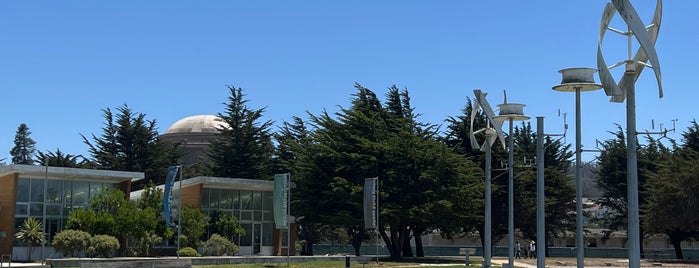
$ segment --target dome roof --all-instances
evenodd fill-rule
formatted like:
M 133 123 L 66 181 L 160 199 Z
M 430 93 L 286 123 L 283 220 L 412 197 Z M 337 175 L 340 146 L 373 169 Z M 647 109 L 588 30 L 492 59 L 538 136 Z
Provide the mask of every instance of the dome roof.
M 169 127 L 165 134 L 186 133 L 218 133 L 219 129 L 228 127 L 228 124 L 224 122 L 221 118 L 213 115 L 197 115 L 193 116 L 190 116 L 177 121 L 173 125 Z

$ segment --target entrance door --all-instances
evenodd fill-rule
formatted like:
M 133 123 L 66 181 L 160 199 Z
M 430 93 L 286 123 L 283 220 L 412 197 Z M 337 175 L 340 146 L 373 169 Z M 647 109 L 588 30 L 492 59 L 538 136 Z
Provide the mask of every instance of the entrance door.
M 262 234 L 261 236 L 262 228 L 262 224 L 260 223 L 254 223 L 253 226 L 253 237 L 252 235 L 253 241 L 253 254 L 259 254 L 261 251 L 261 240 Z

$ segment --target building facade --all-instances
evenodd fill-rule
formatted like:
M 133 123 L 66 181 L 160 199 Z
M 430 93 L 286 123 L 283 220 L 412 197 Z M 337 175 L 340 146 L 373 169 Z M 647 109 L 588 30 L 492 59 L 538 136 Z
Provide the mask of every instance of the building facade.
M 26 218 L 34 218 L 43 223 L 48 240 L 47 245 L 51 243 L 53 236 L 64 228 L 70 211 L 74 209 L 87 207 L 89 199 L 99 193 L 104 187 L 119 189 L 125 193 L 128 199 L 132 182 L 144 178 L 144 174 L 140 172 L 129 172 L 44 166 L 24 165 L 0 166 L 0 254 L 11 255 L 12 260 L 39 259 L 45 259 L 55 254 L 50 246 L 36 247 L 31 256 L 27 256 L 28 252 L 27 248 L 14 238 L 17 229 Z

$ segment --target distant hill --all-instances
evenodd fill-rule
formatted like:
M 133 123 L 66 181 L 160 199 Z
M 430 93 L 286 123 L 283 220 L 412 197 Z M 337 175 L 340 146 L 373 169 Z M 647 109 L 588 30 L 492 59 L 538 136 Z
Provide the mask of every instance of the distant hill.
M 592 198 L 596 198 L 601 197 L 601 192 L 595 185 L 595 181 L 597 177 L 596 173 L 598 169 L 596 163 L 589 162 L 591 163 L 583 163 L 582 170 L 583 193 L 583 197 Z M 573 163 L 569 172 L 570 180 L 572 186 L 575 187 L 575 164 Z

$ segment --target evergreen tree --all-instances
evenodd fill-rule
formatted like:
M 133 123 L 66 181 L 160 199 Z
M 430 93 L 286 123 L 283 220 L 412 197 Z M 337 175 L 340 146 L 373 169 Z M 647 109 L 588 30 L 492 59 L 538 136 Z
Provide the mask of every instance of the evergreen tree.
M 674 144 L 672 152 L 661 143 L 653 141 L 652 145 L 657 156 L 653 159 L 657 164 L 657 169 L 650 172 L 643 195 L 648 197 L 642 208 L 643 226 L 648 233 L 659 233 L 667 235 L 675 250 L 675 255 L 678 260 L 684 258 L 681 246 L 682 242 L 699 236 L 699 230 L 696 226 L 699 222 L 699 149 L 696 142 L 699 135 L 699 125 L 694 121 L 683 135 L 683 143 L 679 146 Z
M 90 167 L 90 162 L 81 155 L 64 154 L 60 149 L 56 149 L 55 153 L 49 151 L 45 153 L 38 151 L 37 162 L 43 165 L 47 164 L 50 166 L 61 167 L 82 168 L 86 168 Z
M 17 129 L 16 134 L 14 140 L 14 147 L 10 150 L 10 154 L 12 157 L 12 164 L 22 164 L 29 165 L 34 164 L 35 146 L 36 142 L 30 137 L 31 133 L 28 127 L 25 123 L 21 123 Z
M 115 117 L 110 108 L 103 109 L 105 121 L 101 136 L 91 135 L 91 141 L 85 136 L 81 134 L 84 143 L 88 146 L 91 157 L 90 161 L 97 169 L 144 172 L 146 180 L 132 184 L 132 190 L 139 190 L 150 181 L 160 184 L 164 183 L 168 166 L 176 165 L 182 153 L 178 145 L 160 141 L 155 120 L 147 120 L 145 114 L 133 112 L 126 104 L 116 109 L 118 113 Z
M 568 175 L 570 166 L 569 164 L 574 154 L 570 149 L 570 144 L 564 144 L 559 140 L 554 140 L 547 136 L 544 140 L 544 170 L 545 192 L 545 212 L 546 233 L 545 241 L 552 237 L 556 238 L 564 235 L 568 232 L 575 231 L 575 215 L 569 212 L 575 211 L 575 190 Z M 525 238 L 536 241 L 536 197 L 536 167 L 533 161 L 536 155 L 536 133 L 532 131 L 531 123 L 527 122 L 516 128 L 513 134 L 515 141 L 515 156 L 516 178 L 514 182 L 515 208 L 515 224 Z M 541 246 L 538 251 L 546 253 L 546 248 Z M 533 162 L 525 161 L 519 162 L 518 159 L 529 159 Z
M 208 155 L 211 161 L 211 170 L 214 176 L 223 177 L 255 179 L 269 179 L 272 166 L 271 160 L 274 149 L 270 132 L 272 121 L 261 121 L 265 108 L 255 110 L 248 107 L 242 89 L 228 86 L 231 94 L 226 105 L 225 112 L 217 115 L 229 126 L 221 129 L 216 138 L 211 144 L 211 149 Z

